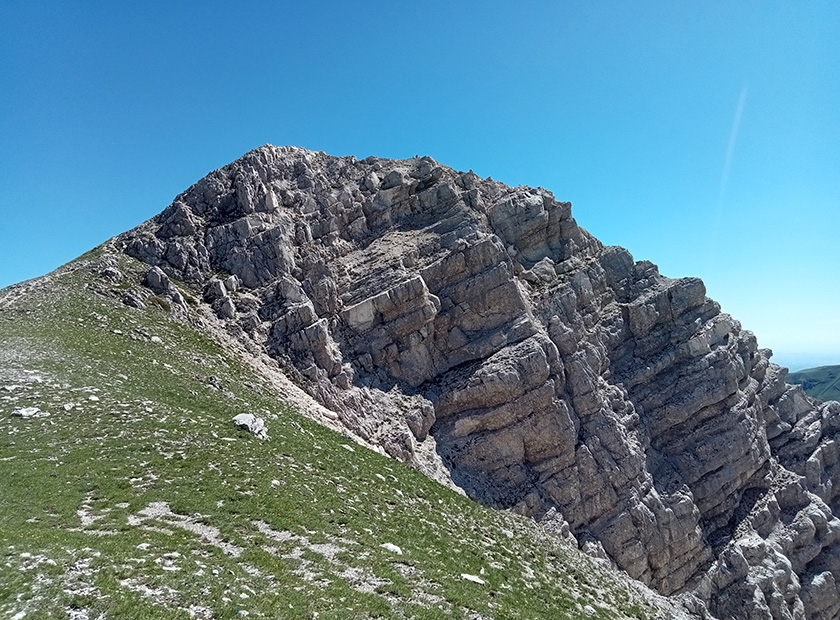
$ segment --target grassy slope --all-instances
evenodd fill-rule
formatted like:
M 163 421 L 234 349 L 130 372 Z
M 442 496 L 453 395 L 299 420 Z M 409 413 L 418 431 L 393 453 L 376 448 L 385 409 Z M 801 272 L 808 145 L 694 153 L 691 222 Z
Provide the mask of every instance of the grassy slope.
M 840 401 L 840 366 L 823 366 L 790 373 L 787 378 L 788 383 L 800 384 L 809 396 L 825 401 L 834 400 Z
M 85 266 L 55 274 L 47 287 L 35 288 L 0 314 L 0 616 L 11 618 L 230 618 L 243 616 L 273 618 L 576 618 L 595 610 L 595 617 L 662 617 L 621 580 L 522 518 L 482 508 L 402 465 L 355 444 L 289 410 L 232 356 L 189 325 L 175 321 L 155 304 L 140 312 L 90 290 L 98 278 Z M 266 417 L 271 439 L 265 443 L 231 427 L 232 416 L 251 411 Z M 51 415 L 26 419 L 10 416 L 16 408 L 35 406 Z M 139 269 L 130 259 L 120 258 L 123 272 Z M 222 379 L 221 390 L 208 384 L 210 374 Z M 462 572 L 481 577 L 484 585 L 462 578 Z M 400 546 L 401 555 L 382 546 L 385 542 Z

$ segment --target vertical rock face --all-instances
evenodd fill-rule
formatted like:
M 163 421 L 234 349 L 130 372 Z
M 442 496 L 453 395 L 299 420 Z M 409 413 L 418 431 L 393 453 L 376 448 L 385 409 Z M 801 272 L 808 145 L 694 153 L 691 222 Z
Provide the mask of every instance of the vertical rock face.
M 754 336 L 707 298 L 700 279 L 667 279 L 649 262 L 635 262 L 626 249 L 604 246 L 576 224 L 569 206 L 542 189 L 515 188 L 443 167 L 427 157 L 404 160 L 339 158 L 295 148 L 266 146 L 211 174 L 182 194 L 161 215 L 119 238 L 125 252 L 156 267 L 154 282 L 166 275 L 195 285 L 229 330 L 264 347 L 286 367 L 304 376 L 313 395 L 337 414 L 348 429 L 400 459 L 422 467 L 419 451 L 430 444 L 456 484 L 482 503 L 518 511 L 572 535 L 583 550 L 600 555 L 664 594 L 686 594 L 705 615 L 721 618 L 836 618 L 840 612 L 840 449 L 840 403 L 816 404 L 784 381 L 786 370 L 770 363 Z

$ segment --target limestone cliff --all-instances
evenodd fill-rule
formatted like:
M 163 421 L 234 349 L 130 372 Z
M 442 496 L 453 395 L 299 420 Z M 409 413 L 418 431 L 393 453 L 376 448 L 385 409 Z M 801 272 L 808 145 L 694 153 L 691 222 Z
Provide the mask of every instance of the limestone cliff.
M 146 281 L 177 308 L 187 306 L 163 273 L 199 288 L 228 331 L 268 351 L 353 433 L 424 470 L 445 468 L 452 481 L 479 502 L 527 514 L 666 595 L 682 595 L 698 616 L 722 618 L 836 618 L 840 610 L 840 455 L 836 438 L 840 429 L 840 403 L 817 404 L 785 381 L 786 370 L 768 362 L 770 351 L 759 349 L 755 337 L 708 298 L 700 279 L 666 279 L 651 262 L 635 262 L 626 249 L 604 246 L 576 224 L 570 206 L 543 189 L 516 188 L 444 167 L 427 157 L 401 161 L 330 156 L 297 148 L 264 146 L 197 182 L 156 218 L 117 239 L 125 252 L 154 266 Z

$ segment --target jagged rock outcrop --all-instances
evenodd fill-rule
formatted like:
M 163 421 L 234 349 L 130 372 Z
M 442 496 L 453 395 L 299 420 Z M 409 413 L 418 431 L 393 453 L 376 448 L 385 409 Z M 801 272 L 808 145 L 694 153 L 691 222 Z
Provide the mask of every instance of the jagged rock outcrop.
M 667 595 L 686 595 L 697 614 L 720 618 L 834 618 L 840 614 L 840 489 L 840 403 L 817 404 L 784 381 L 786 370 L 769 363 L 770 352 L 706 296 L 700 279 L 667 279 L 648 261 L 635 262 L 627 250 L 602 245 L 574 222 L 570 206 L 543 189 L 515 188 L 443 167 L 427 157 L 404 160 L 339 158 L 295 148 L 265 146 L 212 173 L 182 194 L 159 216 L 118 239 L 125 252 L 153 266 L 147 285 L 178 302 L 165 275 L 194 286 L 230 331 L 265 348 L 352 431 L 398 458 L 419 465 L 418 450 L 432 445 L 454 482 L 479 501 L 527 514 Z

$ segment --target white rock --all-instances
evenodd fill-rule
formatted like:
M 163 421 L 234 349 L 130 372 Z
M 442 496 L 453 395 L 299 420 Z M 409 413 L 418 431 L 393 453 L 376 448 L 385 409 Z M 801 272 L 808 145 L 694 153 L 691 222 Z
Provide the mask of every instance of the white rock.
M 223 297 L 226 296 L 227 292 L 225 285 L 221 280 L 215 279 L 211 279 L 205 288 L 204 297 L 206 301 L 214 301 Z
M 225 288 L 227 292 L 234 292 L 238 290 L 240 284 L 239 279 L 236 275 L 232 275 L 225 279 L 224 284 Z
M 402 556 L 403 552 L 399 546 L 389 542 L 387 542 L 380 545 L 380 547 L 397 554 Z
M 49 413 L 41 410 L 37 407 L 34 406 L 30 407 L 17 408 L 10 414 L 14 417 L 28 418 L 47 417 L 50 415 Z
M 485 580 L 475 575 L 464 573 L 462 573 L 461 576 L 462 579 L 476 583 L 482 585 L 486 584 Z
M 252 433 L 259 439 L 264 440 L 268 440 L 269 438 L 264 420 L 252 414 L 247 413 L 243 413 L 233 417 L 233 422 L 236 427 Z

